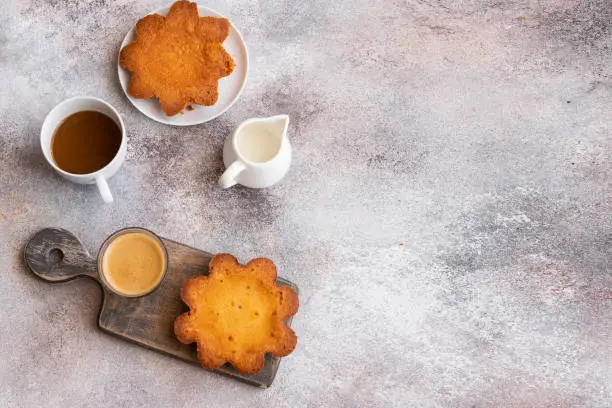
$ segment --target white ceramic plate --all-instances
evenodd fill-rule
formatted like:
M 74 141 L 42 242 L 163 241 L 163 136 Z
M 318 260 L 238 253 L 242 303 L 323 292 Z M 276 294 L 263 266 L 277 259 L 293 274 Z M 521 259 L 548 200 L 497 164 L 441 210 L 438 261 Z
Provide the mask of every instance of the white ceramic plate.
M 168 117 L 163 111 L 156 98 L 146 100 L 132 98 L 128 92 L 130 77 L 130 72 L 124 69 L 118 64 L 118 73 L 121 86 L 127 97 L 133 105 L 145 115 L 154 120 L 166 124 L 180 126 L 186 126 L 200 124 L 211 120 L 219 116 L 229 109 L 238 99 L 246 83 L 248 67 L 248 55 L 246 45 L 240 33 L 230 21 L 230 33 L 222 45 L 235 61 L 234 71 L 230 75 L 219 80 L 219 98 L 216 104 L 212 106 L 203 106 L 192 104 L 193 110 L 184 109 L 183 113 Z M 206 7 L 198 6 L 199 16 L 225 17 L 215 11 Z M 119 51 L 125 46 L 136 39 L 135 25 L 127 34 L 122 43 Z M 165 16 L 168 12 L 170 7 L 163 7 L 149 14 L 159 14 Z

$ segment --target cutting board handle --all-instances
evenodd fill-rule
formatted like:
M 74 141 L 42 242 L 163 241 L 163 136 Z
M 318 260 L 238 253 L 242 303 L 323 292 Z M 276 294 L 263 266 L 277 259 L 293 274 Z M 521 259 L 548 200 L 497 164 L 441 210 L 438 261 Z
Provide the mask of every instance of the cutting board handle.
M 79 277 L 87 277 L 98 280 L 97 263 L 91 256 L 77 237 L 67 230 L 56 228 L 46 228 L 35 234 L 25 246 L 24 257 L 26 264 L 33 273 L 40 278 L 50 282 L 63 282 Z

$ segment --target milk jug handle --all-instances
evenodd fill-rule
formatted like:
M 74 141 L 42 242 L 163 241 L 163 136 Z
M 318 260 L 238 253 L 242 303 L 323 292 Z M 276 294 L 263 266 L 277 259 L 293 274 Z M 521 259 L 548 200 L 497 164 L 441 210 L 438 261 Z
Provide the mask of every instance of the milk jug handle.
M 246 169 L 246 165 L 241 161 L 237 160 L 230 165 L 221 176 L 219 180 L 219 185 L 223 188 L 229 188 L 237 183 L 236 178 L 242 171 Z

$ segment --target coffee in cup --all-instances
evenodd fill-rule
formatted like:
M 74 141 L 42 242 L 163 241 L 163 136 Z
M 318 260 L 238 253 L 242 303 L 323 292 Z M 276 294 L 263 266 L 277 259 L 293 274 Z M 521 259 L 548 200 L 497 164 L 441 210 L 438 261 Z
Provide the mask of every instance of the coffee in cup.
M 95 172 L 103 168 L 111 162 L 119 150 L 122 138 L 121 130 L 114 120 L 101 112 L 93 111 L 79 111 L 67 117 L 59 124 L 54 133 L 51 142 L 51 153 L 54 161 L 60 169 L 73 174 L 87 174 Z
M 125 160 L 127 149 L 127 139 L 124 124 L 119 114 L 111 105 L 100 99 L 93 97 L 75 97 L 63 101 L 51 110 L 45 119 L 41 131 L 41 148 L 46 159 L 53 169 L 63 177 L 75 183 L 82 184 L 96 184 L 104 201 L 109 203 L 114 200 L 106 180 L 115 174 Z
M 106 286 L 114 292 L 122 296 L 133 297 L 143 296 L 155 290 L 161 282 L 166 272 L 168 263 L 168 256 L 164 243 L 153 233 L 143 228 L 128 228 L 117 232 L 110 236 L 102 246 L 98 258 L 98 266 L 100 277 Z

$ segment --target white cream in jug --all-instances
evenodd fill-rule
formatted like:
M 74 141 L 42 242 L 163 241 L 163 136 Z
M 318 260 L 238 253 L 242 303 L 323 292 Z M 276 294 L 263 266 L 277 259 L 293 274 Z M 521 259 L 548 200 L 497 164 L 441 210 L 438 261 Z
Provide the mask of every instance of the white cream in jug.
M 262 123 L 252 123 L 241 129 L 237 142 L 239 152 L 248 160 L 254 162 L 265 162 L 271 160 L 279 151 L 281 144 L 281 134 L 268 124 Z

